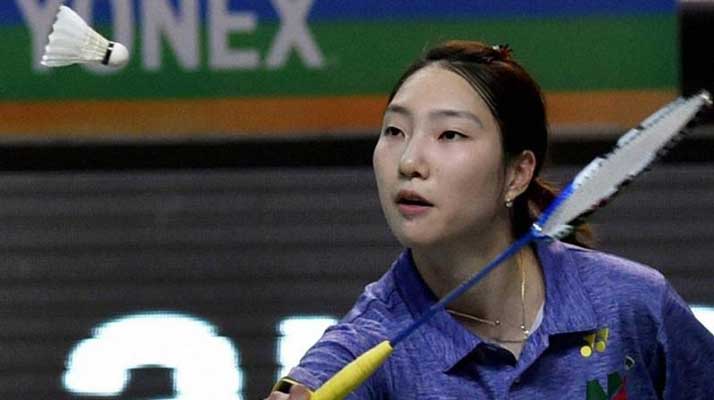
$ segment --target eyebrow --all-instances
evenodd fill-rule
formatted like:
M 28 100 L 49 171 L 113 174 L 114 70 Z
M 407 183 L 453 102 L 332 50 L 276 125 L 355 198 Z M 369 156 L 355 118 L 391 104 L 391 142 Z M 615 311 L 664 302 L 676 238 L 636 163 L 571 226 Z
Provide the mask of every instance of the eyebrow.
M 437 118 L 454 117 L 467 119 L 471 120 L 481 127 L 485 126 L 484 125 L 480 118 L 468 111 L 445 109 L 438 109 L 429 112 L 430 118 Z M 412 112 L 406 107 L 396 104 L 390 104 L 385 111 L 385 114 L 391 112 L 407 116 L 411 116 Z

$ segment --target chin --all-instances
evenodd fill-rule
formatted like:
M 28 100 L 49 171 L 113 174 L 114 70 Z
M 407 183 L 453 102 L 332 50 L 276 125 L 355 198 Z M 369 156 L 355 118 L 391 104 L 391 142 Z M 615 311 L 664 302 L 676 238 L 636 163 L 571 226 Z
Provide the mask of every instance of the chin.
M 387 219 L 387 221 L 391 231 L 403 247 L 414 248 L 427 248 L 437 246 L 446 239 L 446 232 L 442 229 L 435 229 L 435 225 L 441 227 L 442 225 L 432 220 L 420 219 L 409 220 L 404 218 L 396 212 Z
M 424 233 L 420 234 L 413 233 L 399 232 L 400 233 L 394 232 L 397 239 L 403 247 L 412 248 L 428 248 L 436 246 L 440 244 L 439 238 L 433 236 L 433 232 Z

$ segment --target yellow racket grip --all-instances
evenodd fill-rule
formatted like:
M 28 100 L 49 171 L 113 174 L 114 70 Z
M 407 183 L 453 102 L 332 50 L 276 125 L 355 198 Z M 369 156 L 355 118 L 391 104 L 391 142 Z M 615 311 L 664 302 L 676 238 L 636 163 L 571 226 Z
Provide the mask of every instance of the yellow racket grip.
M 310 396 L 310 400 L 341 400 L 361 384 L 379 368 L 394 350 L 388 340 L 385 340 L 363 354 L 345 366 L 319 388 Z

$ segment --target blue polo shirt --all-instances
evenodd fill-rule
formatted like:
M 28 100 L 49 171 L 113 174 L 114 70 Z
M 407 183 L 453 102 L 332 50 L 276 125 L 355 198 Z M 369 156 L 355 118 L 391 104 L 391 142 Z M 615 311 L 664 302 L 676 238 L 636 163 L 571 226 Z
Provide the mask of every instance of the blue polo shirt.
M 714 399 L 714 337 L 695 318 L 686 304 L 659 272 L 628 260 L 554 241 L 542 240 L 533 245 L 544 272 L 546 295 L 542 323 L 528 339 L 518 360 L 507 350 L 483 341 L 445 312 L 440 312 L 400 344 L 385 364 L 348 398 L 353 399 L 618 399 Z M 410 251 L 406 249 L 381 279 L 367 286 L 351 311 L 336 325 L 328 329 L 288 376 L 314 390 L 351 360 L 412 322 L 437 300 L 416 270 Z

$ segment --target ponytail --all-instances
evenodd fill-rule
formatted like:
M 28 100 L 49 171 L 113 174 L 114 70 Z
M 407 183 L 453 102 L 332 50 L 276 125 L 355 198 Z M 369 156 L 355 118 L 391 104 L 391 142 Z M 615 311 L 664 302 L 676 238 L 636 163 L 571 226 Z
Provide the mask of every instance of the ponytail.
M 535 177 L 527 189 L 522 195 L 518 196 L 514 202 L 512 219 L 513 231 L 519 237 L 525 234 L 545 209 L 557 196 L 559 191 L 555 185 L 539 177 Z M 588 224 L 581 224 L 576 226 L 573 231 L 561 240 L 569 243 L 588 248 L 594 247 L 594 240 L 592 232 Z

